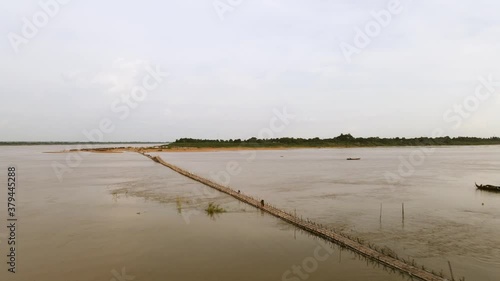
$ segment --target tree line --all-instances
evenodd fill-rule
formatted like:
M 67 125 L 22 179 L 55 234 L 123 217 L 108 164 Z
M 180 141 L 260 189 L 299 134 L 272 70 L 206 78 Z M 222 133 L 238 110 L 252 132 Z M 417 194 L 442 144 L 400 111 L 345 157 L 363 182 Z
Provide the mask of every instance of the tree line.
M 227 140 L 219 139 L 207 139 L 181 138 L 172 143 L 168 144 L 169 147 L 236 147 L 240 146 L 247 147 L 285 147 L 289 146 L 298 147 L 358 147 L 381 146 L 416 146 L 471 145 L 500 145 L 500 137 L 481 138 L 473 137 L 442 137 L 432 138 L 428 137 L 408 138 L 401 137 L 391 138 L 369 137 L 368 138 L 358 137 L 354 137 L 350 134 L 342 134 L 336 137 L 321 139 L 317 137 L 315 138 L 297 138 L 289 137 L 265 139 L 261 139 L 254 137 L 245 140 L 239 139 L 231 139 Z

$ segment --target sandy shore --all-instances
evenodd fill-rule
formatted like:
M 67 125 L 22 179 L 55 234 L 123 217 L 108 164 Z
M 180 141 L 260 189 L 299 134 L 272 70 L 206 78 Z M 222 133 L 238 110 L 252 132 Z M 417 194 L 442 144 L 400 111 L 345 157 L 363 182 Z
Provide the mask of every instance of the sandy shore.
M 94 148 L 76 149 L 60 151 L 50 152 L 44 152 L 47 153 L 59 153 L 82 152 L 105 153 L 112 153 L 135 152 L 143 152 L 147 153 L 152 152 L 207 152 L 230 151 L 255 150 L 279 150 L 302 149 L 318 149 L 318 147 L 252 147 L 222 147 L 218 148 L 206 147 L 202 148 L 194 147 L 179 147 L 169 148 L 147 147 L 116 147 L 114 148 Z

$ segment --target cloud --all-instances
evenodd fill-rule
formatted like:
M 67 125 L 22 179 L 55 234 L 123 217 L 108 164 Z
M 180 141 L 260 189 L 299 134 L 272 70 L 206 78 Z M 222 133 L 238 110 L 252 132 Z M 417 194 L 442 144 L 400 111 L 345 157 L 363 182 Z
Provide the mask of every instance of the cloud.
M 5 129 L 9 128 L 8 127 L 9 121 L 7 120 L 0 120 L 0 128 Z
M 298 1 L 278 0 L 246 1 L 240 5 L 221 23 L 210 2 L 183 1 L 141 2 L 112 0 L 100 3 L 90 1 L 69 6 L 38 35 L 20 55 L 15 56 L 9 52 L 0 52 L 1 66 L 0 70 L 1 120 L 15 121 L 14 139 L 80 139 L 82 130 L 109 113 L 110 103 L 139 84 L 145 64 L 149 62 L 160 65 L 171 74 L 169 82 L 153 93 L 110 139 L 115 140 L 157 140 L 161 138 L 173 139 L 187 135 L 241 137 L 251 128 L 257 129 L 267 122 L 273 107 L 290 106 L 300 119 L 288 131 L 293 136 L 333 136 L 353 130 L 359 135 L 408 136 L 427 135 L 441 123 L 444 111 L 474 91 L 478 78 L 498 71 L 500 36 L 500 22 L 496 14 L 500 4 L 482 0 L 474 1 L 459 0 L 450 5 L 448 1 L 412 1 L 351 64 L 347 63 L 338 47 L 339 40 L 352 40 L 355 28 L 372 19 L 371 11 L 379 11 L 387 6 L 387 0 Z M 468 126 L 453 133 L 458 135 L 472 133 L 479 136 L 488 136 L 500 130 L 496 107 L 499 100 L 486 107 L 471 120 L 472 131 Z M 5 6 L 19 16 L 2 17 L 2 27 L 6 34 L 9 26 L 17 28 L 21 16 L 38 7 L 11 1 Z M 5 124 L 0 130 L 0 136 L 6 136 Z M 19 112 L 30 112 L 22 119 Z M 172 126 L 166 132 L 165 125 Z M 118 5 L 121 13 L 115 12 Z
M 130 91 L 135 86 L 140 84 L 139 78 L 140 80 L 148 62 L 140 59 L 131 59 L 117 58 L 109 65 L 104 65 L 100 70 L 74 70 L 63 72 L 61 76 L 64 82 L 71 84 L 77 87 L 88 88 L 100 88 L 104 94 L 113 95 L 120 95 Z

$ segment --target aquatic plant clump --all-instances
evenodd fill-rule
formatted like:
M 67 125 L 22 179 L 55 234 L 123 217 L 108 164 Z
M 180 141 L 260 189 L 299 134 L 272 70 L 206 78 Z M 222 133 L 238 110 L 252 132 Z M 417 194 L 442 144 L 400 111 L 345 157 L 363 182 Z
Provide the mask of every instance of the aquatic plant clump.
M 219 205 L 212 202 L 210 202 L 208 206 L 205 210 L 209 215 L 215 215 L 213 214 L 223 213 L 227 211 Z

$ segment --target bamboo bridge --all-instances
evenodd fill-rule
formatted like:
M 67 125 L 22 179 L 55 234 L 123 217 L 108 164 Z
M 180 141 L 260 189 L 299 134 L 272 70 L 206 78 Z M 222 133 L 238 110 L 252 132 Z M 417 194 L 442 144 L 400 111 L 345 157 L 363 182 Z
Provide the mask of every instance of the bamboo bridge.
M 415 278 L 426 281 L 448 281 L 448 279 L 442 277 L 409 263 L 392 256 L 373 249 L 352 238 L 343 235 L 314 222 L 300 218 L 295 215 L 282 210 L 262 200 L 259 200 L 235 190 L 189 172 L 174 165 L 166 162 L 158 156 L 153 156 L 139 151 L 139 153 L 162 165 L 167 167 L 180 174 L 233 197 L 241 201 L 272 215 L 297 227 L 307 232 L 348 249 L 368 259 L 376 262 L 388 267 L 406 274 L 413 279 Z

